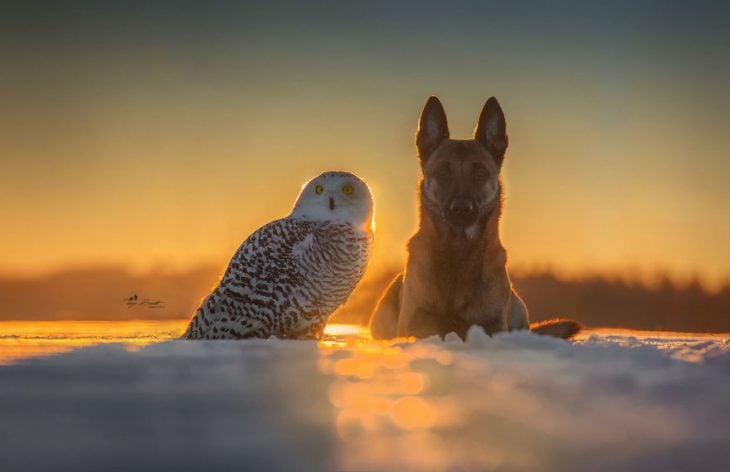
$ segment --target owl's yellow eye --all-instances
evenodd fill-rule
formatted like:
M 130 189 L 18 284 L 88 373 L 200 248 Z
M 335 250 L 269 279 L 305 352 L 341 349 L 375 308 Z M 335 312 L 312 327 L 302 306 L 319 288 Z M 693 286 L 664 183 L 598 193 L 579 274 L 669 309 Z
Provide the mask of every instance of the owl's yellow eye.
M 342 188 L 342 192 L 347 195 L 349 195 L 353 193 L 354 189 L 352 186 L 348 185 L 347 185 L 343 187 Z
M 324 189 L 321 185 L 317 185 L 315 188 L 315 192 L 318 196 L 319 195 L 323 193 Z

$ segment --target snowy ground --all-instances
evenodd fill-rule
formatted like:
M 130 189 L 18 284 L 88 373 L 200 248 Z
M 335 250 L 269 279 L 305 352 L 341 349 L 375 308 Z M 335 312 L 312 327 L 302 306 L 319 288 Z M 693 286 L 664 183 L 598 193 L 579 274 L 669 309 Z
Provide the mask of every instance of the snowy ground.
M 65 470 L 411 470 L 730 470 L 730 341 L 722 336 L 606 331 L 589 332 L 574 343 L 525 333 L 504 334 L 489 338 L 477 330 L 470 331 L 467 344 L 454 339 L 386 344 L 371 341 L 356 329 L 336 325 L 325 342 L 262 340 L 234 342 L 167 341 L 140 347 L 144 342 L 96 345 L 53 356 L 19 360 L 16 352 L 0 370 L 0 462 L 2 471 Z M 5 330 L 0 338 L 0 349 L 24 339 Z

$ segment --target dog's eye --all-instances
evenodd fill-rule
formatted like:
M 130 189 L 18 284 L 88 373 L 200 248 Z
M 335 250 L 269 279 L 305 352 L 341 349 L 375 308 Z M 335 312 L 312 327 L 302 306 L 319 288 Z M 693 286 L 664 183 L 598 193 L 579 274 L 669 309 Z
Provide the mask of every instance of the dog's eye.
M 474 172 L 474 179 L 478 182 L 485 182 L 488 178 L 488 174 L 486 170 L 482 168 L 477 168 Z
M 435 176 L 440 179 L 444 179 L 448 178 L 451 174 L 451 169 L 447 166 L 443 166 L 435 172 Z

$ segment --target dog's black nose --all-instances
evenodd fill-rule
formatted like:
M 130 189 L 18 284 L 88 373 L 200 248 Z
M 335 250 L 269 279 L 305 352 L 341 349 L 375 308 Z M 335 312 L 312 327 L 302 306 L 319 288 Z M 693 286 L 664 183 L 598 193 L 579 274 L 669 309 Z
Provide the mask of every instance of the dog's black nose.
M 474 204 L 470 199 L 466 198 L 455 198 L 451 203 L 449 207 L 450 212 L 455 216 L 462 217 L 471 215 L 474 210 Z

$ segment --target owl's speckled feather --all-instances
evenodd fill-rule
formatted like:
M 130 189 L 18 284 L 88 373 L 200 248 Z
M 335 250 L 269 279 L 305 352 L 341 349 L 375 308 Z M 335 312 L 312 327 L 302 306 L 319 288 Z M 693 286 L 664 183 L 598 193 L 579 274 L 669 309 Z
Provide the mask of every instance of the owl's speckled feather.
M 303 189 L 290 216 L 264 225 L 245 240 L 232 259 L 220 283 L 198 308 L 183 337 L 189 339 L 237 339 L 254 337 L 319 338 L 330 314 L 346 301 L 365 271 L 372 250 L 373 234 L 371 227 L 373 208 L 372 197 L 366 184 L 352 174 L 340 172 L 328 172 L 312 180 Z M 343 192 L 346 185 L 353 191 L 348 195 Z

